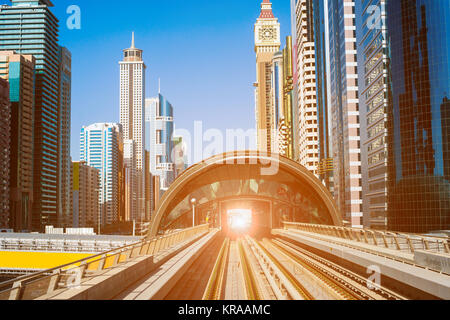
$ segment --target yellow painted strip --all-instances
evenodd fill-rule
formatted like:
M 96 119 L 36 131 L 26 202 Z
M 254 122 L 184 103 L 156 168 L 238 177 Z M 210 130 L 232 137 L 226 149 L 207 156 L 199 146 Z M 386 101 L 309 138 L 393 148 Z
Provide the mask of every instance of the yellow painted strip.
M 52 252 L 22 252 L 4 251 L 0 253 L 0 268 L 11 269 L 50 269 L 76 261 L 93 256 L 93 254 L 64 253 Z

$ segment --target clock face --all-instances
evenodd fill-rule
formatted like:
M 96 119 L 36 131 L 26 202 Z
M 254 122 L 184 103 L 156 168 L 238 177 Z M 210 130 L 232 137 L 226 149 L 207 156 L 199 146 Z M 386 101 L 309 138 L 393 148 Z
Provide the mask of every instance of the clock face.
M 265 27 L 260 29 L 259 34 L 260 39 L 263 40 L 267 41 L 268 40 L 274 40 L 276 37 L 276 30 L 273 28 L 269 27 Z

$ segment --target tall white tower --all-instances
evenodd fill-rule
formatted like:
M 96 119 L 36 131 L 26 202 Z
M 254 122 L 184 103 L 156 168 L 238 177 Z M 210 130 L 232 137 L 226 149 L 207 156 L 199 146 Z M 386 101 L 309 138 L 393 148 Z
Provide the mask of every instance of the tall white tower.
M 145 132 L 144 117 L 145 113 L 144 109 L 145 105 L 145 73 L 146 67 L 143 61 L 143 51 L 135 47 L 134 33 L 133 32 L 131 48 L 124 50 L 124 60 L 120 62 L 120 122 L 123 128 L 123 137 L 125 141 L 131 140 L 134 141 L 134 156 L 129 159 L 123 159 L 128 164 L 131 160 L 135 165 L 129 165 L 135 169 L 134 174 L 127 179 L 129 193 L 126 194 L 132 199 L 126 199 L 130 202 L 130 208 L 133 208 L 130 214 L 130 219 L 135 220 L 142 220 L 145 216 L 145 176 L 144 172 L 145 168 Z
M 270 95 L 272 87 L 271 75 L 272 61 L 274 54 L 280 50 L 281 43 L 280 38 L 280 25 L 277 18 L 273 15 L 271 0 L 263 0 L 261 7 L 261 13 L 255 25 L 254 31 L 255 37 L 256 66 L 257 72 L 257 79 L 255 85 L 256 110 L 255 111 L 258 134 L 258 150 L 264 152 L 276 152 L 275 147 L 276 133 L 274 123 L 274 110 L 272 102 L 272 98 Z

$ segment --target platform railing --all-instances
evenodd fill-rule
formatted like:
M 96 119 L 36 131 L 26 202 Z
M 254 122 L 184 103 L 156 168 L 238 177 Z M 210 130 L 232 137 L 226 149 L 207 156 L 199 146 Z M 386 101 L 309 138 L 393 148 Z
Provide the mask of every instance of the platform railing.
M 0 300 L 34 300 L 51 293 L 59 289 L 67 289 L 79 287 L 83 279 L 88 276 L 119 265 L 141 256 L 154 256 L 173 247 L 196 237 L 209 231 L 209 225 L 205 224 L 192 228 L 171 232 L 161 236 L 139 242 L 96 255 L 61 266 L 17 278 L 0 284 Z
M 418 250 L 433 252 L 437 253 L 450 254 L 450 250 L 449 245 L 450 241 L 449 237 L 425 236 L 410 234 L 363 229 L 311 224 L 283 222 L 284 230 L 297 230 L 307 232 L 315 233 L 342 239 L 354 241 L 388 249 L 392 249 L 398 251 L 413 253 Z

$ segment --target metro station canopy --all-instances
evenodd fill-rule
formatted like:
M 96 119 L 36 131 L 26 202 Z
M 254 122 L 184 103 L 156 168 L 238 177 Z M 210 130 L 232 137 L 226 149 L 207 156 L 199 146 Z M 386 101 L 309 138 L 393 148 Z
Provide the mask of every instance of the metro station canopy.
M 215 204 L 225 201 L 266 201 L 271 203 L 271 210 L 277 210 L 282 211 L 287 214 L 274 214 L 274 219 L 279 223 L 283 220 L 298 222 L 328 225 L 342 225 L 342 218 L 330 193 L 316 177 L 304 167 L 293 161 L 278 155 L 265 154 L 251 151 L 243 151 L 241 152 L 231 152 L 215 156 L 191 167 L 178 178 L 164 195 L 153 218 L 150 236 L 156 236 L 159 232 L 173 228 L 175 222 L 186 217 L 192 218 L 191 199 L 196 198 L 198 208 L 214 203 Z

